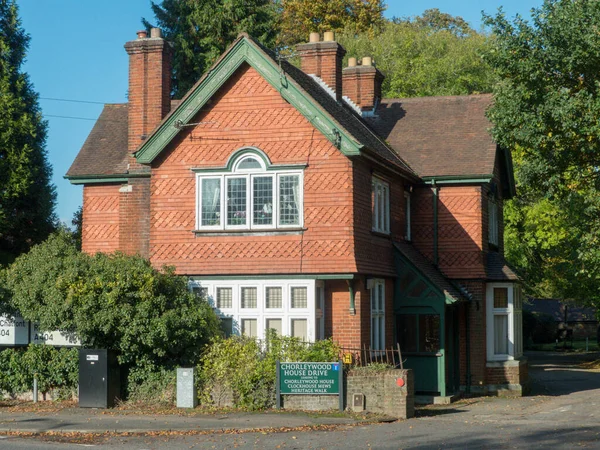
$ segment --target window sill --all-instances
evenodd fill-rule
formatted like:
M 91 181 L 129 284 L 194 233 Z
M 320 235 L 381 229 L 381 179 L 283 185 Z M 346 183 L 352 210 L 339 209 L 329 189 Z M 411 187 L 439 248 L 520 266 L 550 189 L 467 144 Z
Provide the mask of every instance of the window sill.
M 488 360 L 486 364 L 486 368 L 492 368 L 513 367 L 517 367 L 527 362 L 527 359 L 524 357 L 520 357 L 517 359 L 512 359 L 499 361 L 499 360 L 492 361 Z
M 207 236 L 266 236 L 289 235 L 296 235 L 303 234 L 308 228 L 299 227 L 297 228 L 264 229 L 254 229 L 250 230 L 246 229 L 222 230 L 194 230 L 192 231 L 196 237 Z

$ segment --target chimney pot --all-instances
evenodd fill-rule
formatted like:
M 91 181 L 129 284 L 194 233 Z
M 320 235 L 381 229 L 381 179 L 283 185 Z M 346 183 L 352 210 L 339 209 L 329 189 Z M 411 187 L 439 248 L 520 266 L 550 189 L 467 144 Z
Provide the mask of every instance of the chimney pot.
M 354 57 L 350 57 L 348 60 L 348 67 L 355 67 L 357 64 L 357 59 Z
M 141 31 L 137 31 L 137 38 L 140 39 L 145 39 L 147 37 L 147 33 L 146 30 L 139 30 Z
M 330 42 L 335 41 L 334 34 L 334 32 L 330 31 L 328 31 L 324 33 L 323 41 L 326 42 Z
M 311 43 L 315 43 L 320 41 L 320 34 L 317 32 L 311 32 L 309 36 L 309 42 Z
M 150 31 L 150 37 L 153 38 L 161 38 L 162 36 L 161 30 L 160 28 L 156 28 L 152 27 Z
M 372 58 L 369 56 L 362 58 L 362 65 L 365 66 L 372 66 Z

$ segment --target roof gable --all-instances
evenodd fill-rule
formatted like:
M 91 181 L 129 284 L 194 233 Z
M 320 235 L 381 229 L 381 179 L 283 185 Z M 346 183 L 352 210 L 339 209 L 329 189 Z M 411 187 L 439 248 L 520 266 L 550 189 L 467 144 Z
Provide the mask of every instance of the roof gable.
M 136 153 L 137 162 L 148 164 L 152 162 L 178 134 L 184 124 L 188 124 L 208 101 L 214 95 L 242 64 L 246 63 L 252 67 L 316 128 L 346 156 L 358 155 L 367 150 L 364 144 L 370 138 L 379 142 L 368 142 L 368 150 L 379 150 L 379 156 L 413 176 L 415 175 L 400 158 L 371 132 L 373 136 L 368 136 L 364 130 L 359 130 L 360 126 L 369 129 L 367 125 L 352 117 L 350 112 L 341 110 L 331 114 L 324 105 L 326 99 L 317 99 L 306 90 L 307 85 L 314 82 L 301 79 L 303 75 L 309 79 L 305 74 L 299 75 L 289 63 L 283 61 L 280 66 L 269 53 L 246 35 L 241 35 L 215 64 L 196 84 L 182 100 L 179 106 L 170 113 L 147 140 L 141 145 Z

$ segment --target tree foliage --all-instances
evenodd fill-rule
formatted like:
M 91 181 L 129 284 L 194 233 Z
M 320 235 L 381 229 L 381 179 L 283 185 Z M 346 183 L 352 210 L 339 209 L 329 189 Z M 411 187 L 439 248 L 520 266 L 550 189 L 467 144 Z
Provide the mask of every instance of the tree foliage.
M 413 20 L 399 20 L 387 21 L 384 25 L 381 33 L 374 39 L 367 33 L 356 34 L 353 30 L 348 30 L 338 35 L 337 39 L 347 51 L 347 56 L 363 57 L 372 56 L 379 69 L 386 76 L 382 87 L 384 97 L 411 97 L 441 95 L 460 95 L 476 93 L 491 92 L 495 79 L 493 72 L 481 55 L 488 44 L 488 37 L 469 29 L 457 33 L 457 29 L 445 15 L 444 22 L 437 22 L 430 16 L 417 17 Z M 457 17 L 456 21 L 462 27 L 466 26 L 461 19 Z
M 152 2 L 152 9 L 155 15 L 156 25 L 163 30 L 165 38 L 173 43 L 173 72 L 172 81 L 174 98 L 181 98 L 236 38 L 240 32 L 246 32 L 268 47 L 273 47 L 277 31 L 275 26 L 277 14 L 275 5 L 269 0 L 164 0 L 159 3 Z M 151 27 L 149 20 L 143 19 L 144 26 Z
M 279 25 L 279 41 L 281 45 L 288 46 L 308 41 L 310 32 L 321 32 L 330 31 L 339 32 L 345 29 L 355 33 L 365 33 L 372 38 L 379 32 L 384 23 L 383 13 L 385 9 L 385 4 L 383 0 L 278 0 L 278 9 L 280 14 Z
M 27 75 L 21 70 L 29 42 L 29 37 L 21 26 L 16 3 L 11 0 L 0 0 L 0 264 L 8 262 L 34 244 L 43 241 L 53 229 L 55 222 L 54 209 L 56 197 L 55 189 L 50 180 L 52 171 L 47 161 L 45 147 L 47 124 L 42 118 L 37 96 Z
M 219 332 L 219 321 L 207 301 L 190 293 L 185 279 L 174 274 L 172 269 L 154 270 L 148 261 L 139 257 L 120 254 L 97 254 L 93 256 L 76 251 L 71 232 L 61 231 L 16 260 L 4 273 L 5 294 L 11 306 L 26 319 L 39 323 L 41 329 L 76 333 L 84 346 L 119 350 L 121 363 L 150 370 L 177 365 L 196 364 L 205 344 Z
M 600 164 L 600 50 L 600 3 L 586 0 L 546 0 L 540 8 L 533 10 L 531 24 L 518 16 L 511 22 L 501 13 L 483 18 L 495 35 L 492 46 L 486 54 L 486 59 L 499 75 L 500 81 L 495 90 L 495 102 L 488 114 L 494 125 L 492 134 L 498 143 L 514 151 L 519 197 L 506 210 L 506 248 L 509 259 L 528 275 L 531 290 L 538 295 L 600 302 L 600 179 L 598 175 Z

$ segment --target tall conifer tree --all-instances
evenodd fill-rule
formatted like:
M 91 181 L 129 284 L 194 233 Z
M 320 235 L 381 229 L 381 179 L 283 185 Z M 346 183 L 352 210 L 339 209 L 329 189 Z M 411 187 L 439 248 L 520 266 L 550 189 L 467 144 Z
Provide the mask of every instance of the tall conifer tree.
M 164 0 L 159 3 L 152 2 L 152 7 L 156 20 L 156 25 L 162 29 L 166 39 L 172 42 L 174 47 L 173 64 L 173 93 L 175 98 L 181 98 L 236 38 L 240 32 L 246 32 L 268 47 L 272 47 L 277 34 L 276 25 L 277 10 L 272 0 Z M 151 27 L 149 20 L 141 19 L 145 26 Z
M 15 256 L 28 250 L 30 246 L 44 240 L 54 228 L 56 220 L 54 213 L 56 198 L 55 188 L 50 182 L 52 171 L 48 163 L 45 147 L 47 124 L 42 118 L 37 95 L 26 73 L 21 71 L 30 39 L 22 27 L 18 14 L 18 9 L 14 0 L 0 0 L 0 264 L 11 261 Z

